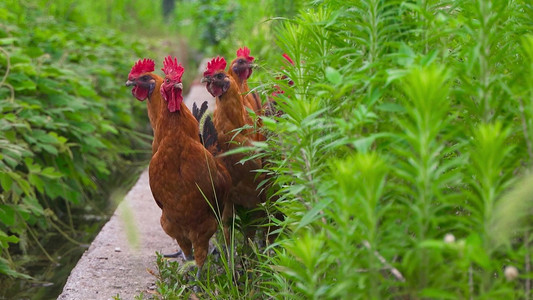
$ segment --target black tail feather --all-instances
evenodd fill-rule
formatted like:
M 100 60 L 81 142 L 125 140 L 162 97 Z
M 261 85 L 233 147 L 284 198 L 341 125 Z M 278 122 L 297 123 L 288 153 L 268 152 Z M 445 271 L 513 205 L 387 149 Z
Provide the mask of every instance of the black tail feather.
M 210 149 L 211 147 L 215 145 L 218 147 L 217 143 L 218 139 L 218 134 L 211 118 L 211 116 L 207 116 L 203 125 L 203 130 L 202 134 L 203 140 L 203 144 L 206 149 Z
M 204 101 L 201 106 L 200 111 L 200 117 L 204 117 L 203 116 L 207 110 L 208 108 L 208 101 Z
M 199 123 L 207 110 L 208 106 L 208 102 L 206 101 L 204 101 L 199 109 L 195 102 L 193 104 L 192 113 L 195 118 Z
M 199 115 L 199 110 L 196 104 L 196 102 L 194 102 L 193 105 L 192 109 L 192 113 L 195 118 L 199 123 L 201 118 Z

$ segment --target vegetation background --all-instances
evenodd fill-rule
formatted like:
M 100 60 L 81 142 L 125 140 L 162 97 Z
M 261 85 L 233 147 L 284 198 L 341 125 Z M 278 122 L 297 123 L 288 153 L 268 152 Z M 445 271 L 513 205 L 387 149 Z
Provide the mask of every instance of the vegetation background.
M 287 1 L 274 0 L 176 1 L 175 10 L 163 18 L 160 1 L 6 1 L 0 3 L 0 82 L 0 144 L 0 237 L 2 278 L 24 277 L 36 262 L 27 255 L 53 236 L 78 241 L 101 224 L 71 217 L 73 210 L 82 210 L 84 215 L 107 210 L 110 198 L 134 180 L 118 176 L 144 167 L 149 147 L 144 107 L 132 99 L 122 83 L 133 62 L 140 57 L 159 59 L 168 54 L 178 55 L 191 71 L 201 58 L 222 54 L 230 61 L 239 47 L 249 46 L 259 65 L 249 83 L 265 100 L 278 85 L 284 92 L 277 101 L 284 115 L 262 121 L 270 139 L 254 146 L 255 153 L 269 162 L 263 171 L 271 175 L 277 202 L 264 204 L 272 223 L 279 226 L 279 238 L 265 249 L 252 248 L 253 253 L 236 257 L 231 265 L 223 260 L 223 276 L 214 268 L 200 284 L 204 298 L 347 299 L 411 298 L 532 299 L 533 178 L 530 172 L 533 153 L 533 5 L 528 0 L 394 1 Z M 191 293 L 184 268 L 160 259 L 160 278 L 156 298 L 177 299 Z M 281 57 L 285 52 L 295 61 L 293 66 Z M 289 77 L 295 84 L 291 88 L 281 75 Z M 283 211 L 284 219 L 275 218 L 275 210 Z

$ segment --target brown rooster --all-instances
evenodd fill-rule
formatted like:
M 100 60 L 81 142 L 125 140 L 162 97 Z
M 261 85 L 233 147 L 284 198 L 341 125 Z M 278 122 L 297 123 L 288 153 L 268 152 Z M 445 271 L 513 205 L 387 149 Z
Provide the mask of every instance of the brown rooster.
M 126 82 L 126 86 L 133 86 L 132 93 L 134 97 L 141 101 L 148 99 L 147 104 L 148 117 L 155 136 L 155 134 L 157 119 L 162 101 L 160 90 L 160 88 L 163 82 L 163 78 L 153 73 L 155 68 L 155 64 L 153 60 L 144 58 L 146 59 L 141 59 L 134 64 L 128 76 L 128 80 Z M 152 145 L 152 154 L 154 154 L 157 149 L 157 143 L 154 138 Z
M 257 94 L 253 92 L 251 93 L 249 88 L 247 82 L 253 71 L 253 67 L 254 57 L 250 56 L 250 49 L 246 47 L 238 49 L 236 54 L 237 56 L 230 64 L 229 68 L 228 73 L 236 82 L 244 98 L 244 105 L 249 108 L 253 110 L 258 116 L 261 112 L 261 101 Z
M 250 146 L 250 140 L 247 134 L 246 130 L 239 131 L 245 124 L 243 98 L 235 81 L 229 74 L 225 72 L 226 62 L 224 58 L 216 57 L 208 63 L 207 69 L 204 73 L 203 82 L 207 83 L 206 88 L 216 100 L 216 108 L 213 115 L 215 128 L 218 133 L 218 145 L 223 153 L 241 146 Z M 247 156 L 243 154 L 224 155 L 222 157 L 227 169 L 231 175 L 233 184 L 228 201 L 246 208 L 255 208 L 259 203 L 263 201 L 264 194 L 260 193 L 257 188 L 258 183 L 263 179 L 260 178 L 256 179 L 256 173 L 253 171 L 261 168 L 261 161 L 258 159 L 248 160 L 244 163 L 240 162 Z M 233 205 L 227 205 L 224 210 L 223 217 L 225 238 L 227 243 L 229 243 L 229 232 L 228 223 L 229 219 L 233 214 Z M 248 231 L 246 237 L 253 237 L 253 231 Z
M 189 260 L 193 258 L 192 253 L 194 248 L 194 257 L 198 270 L 198 279 L 208 252 L 209 239 L 217 231 L 217 221 L 216 214 L 223 210 L 224 203 L 231 185 L 231 178 L 224 165 L 216 161 L 209 151 L 201 143 L 198 133 L 199 129 L 197 121 L 183 102 L 182 91 L 183 86 L 181 80 L 184 68 L 169 56 L 165 60 L 163 70 L 166 76 L 160 90 L 165 105 L 161 105 L 156 125 L 155 138 L 159 145 L 151 160 L 149 167 L 149 181 L 154 198 L 162 209 L 161 224 L 165 232 L 177 241 L 185 258 Z

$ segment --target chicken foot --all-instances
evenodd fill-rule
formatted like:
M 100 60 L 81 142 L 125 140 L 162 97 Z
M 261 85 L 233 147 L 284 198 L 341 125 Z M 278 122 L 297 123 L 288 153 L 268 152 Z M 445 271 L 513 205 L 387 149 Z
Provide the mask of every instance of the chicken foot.
M 178 250 L 177 252 L 169 254 L 163 254 L 163 257 L 168 258 L 176 258 L 180 256 L 182 256 L 185 260 L 189 261 L 194 260 L 194 256 L 192 255 L 188 255 L 190 256 L 185 255 L 183 251 L 182 250 Z

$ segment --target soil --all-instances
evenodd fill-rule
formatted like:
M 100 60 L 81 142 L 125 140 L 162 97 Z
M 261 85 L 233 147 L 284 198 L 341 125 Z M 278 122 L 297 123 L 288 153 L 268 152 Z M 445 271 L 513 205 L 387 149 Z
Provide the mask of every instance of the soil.
M 157 251 L 164 254 L 175 253 L 179 248 L 176 242 L 164 233 L 160 225 L 161 210 L 155 203 L 149 186 L 147 169 L 145 170 L 134 187 L 130 190 L 109 221 L 102 229 L 89 248 L 83 255 L 76 266 L 72 271 L 58 299 L 66 300 L 111 299 L 119 294 L 121 299 L 133 299 L 142 292 L 146 295 L 154 292 L 156 279 L 157 269 L 155 264 Z M 185 100 L 186 105 L 191 108 L 194 101 L 199 107 L 203 101 L 208 100 L 210 110 L 214 110 L 214 100 L 207 92 L 204 86 L 194 85 Z

